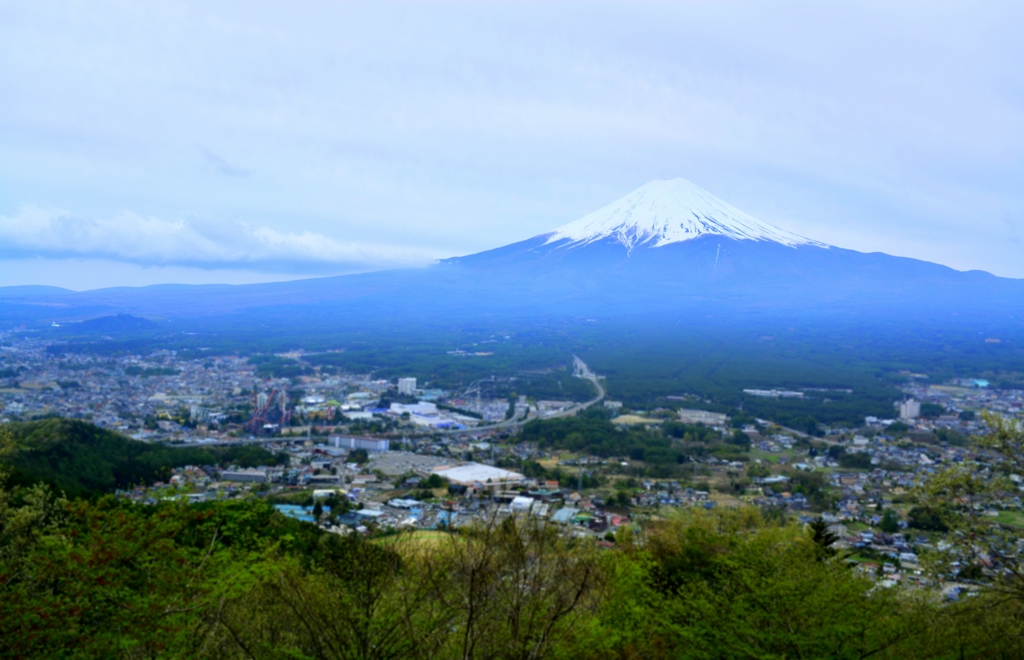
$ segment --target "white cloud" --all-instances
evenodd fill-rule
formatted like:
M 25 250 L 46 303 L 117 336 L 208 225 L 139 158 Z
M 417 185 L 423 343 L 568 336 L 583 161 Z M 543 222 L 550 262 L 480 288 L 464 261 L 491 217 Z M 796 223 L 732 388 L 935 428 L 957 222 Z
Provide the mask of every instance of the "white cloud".
M 14 259 L 0 259 L 0 287 L 28 285 L 44 285 L 61 287 L 77 291 L 124 286 L 141 287 L 165 283 L 188 284 L 225 284 L 234 285 L 283 281 L 313 277 L 323 274 L 314 272 L 298 273 L 289 273 L 278 271 L 261 271 L 256 268 L 247 268 L 234 265 L 228 268 L 197 267 L 173 265 L 143 265 L 117 260 L 88 258 L 84 257 L 56 258 L 27 257 Z
M 154 217 L 143 217 L 127 211 L 110 218 L 84 218 L 65 211 L 28 205 L 12 216 L 0 216 L 0 253 L 10 256 L 26 255 L 79 256 L 116 259 L 141 264 L 183 264 L 213 266 L 260 264 L 303 264 L 308 267 L 331 266 L 347 269 L 361 269 L 423 265 L 440 256 L 418 248 L 359 242 L 345 242 L 314 232 L 290 233 L 266 227 L 252 227 L 243 222 L 179 220 L 169 221 Z

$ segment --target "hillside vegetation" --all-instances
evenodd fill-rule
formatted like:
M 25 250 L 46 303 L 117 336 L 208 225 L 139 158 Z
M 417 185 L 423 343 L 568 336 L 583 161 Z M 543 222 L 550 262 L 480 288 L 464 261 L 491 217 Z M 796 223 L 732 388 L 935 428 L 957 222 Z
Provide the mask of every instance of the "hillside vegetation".
M 9 425 L 12 446 L 6 459 L 11 484 L 17 486 L 44 483 L 70 497 L 109 492 L 139 484 L 148 484 L 169 478 L 171 468 L 186 465 L 210 465 L 233 464 L 245 467 L 275 464 L 285 459 L 258 447 L 244 446 L 221 448 L 174 448 L 137 441 L 82 421 L 54 418 Z
M 623 528 L 609 549 L 532 518 L 491 519 L 435 535 L 428 544 L 414 534 L 391 537 L 386 543 L 359 535 L 339 536 L 281 515 L 266 501 L 257 498 L 189 505 L 169 501 L 147 507 L 106 496 L 68 501 L 41 480 L 28 479 L 29 466 L 61 484 L 63 468 L 80 469 L 102 487 L 117 480 L 104 472 L 142 455 L 153 466 L 160 454 L 139 454 L 121 438 L 80 424 L 50 421 L 28 427 L 0 428 L 0 461 L 19 466 L 19 482 L 0 468 L 0 643 L 4 656 L 20 658 L 363 658 L 367 659 L 756 658 L 1020 658 L 1024 608 L 1013 592 L 987 592 L 961 603 L 942 603 L 929 592 L 879 588 L 874 580 L 850 569 L 825 529 L 768 521 L 757 509 L 679 512 L 640 528 Z M 104 464 L 92 449 L 110 447 L 117 457 Z

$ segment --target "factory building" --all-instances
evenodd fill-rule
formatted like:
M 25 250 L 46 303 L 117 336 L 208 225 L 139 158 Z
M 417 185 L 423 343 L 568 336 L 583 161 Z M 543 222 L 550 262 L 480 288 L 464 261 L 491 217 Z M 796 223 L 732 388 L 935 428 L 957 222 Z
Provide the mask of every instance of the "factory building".
M 470 463 L 462 466 L 437 468 L 433 472 L 448 480 L 453 484 L 479 490 L 487 489 L 492 490 L 505 490 L 509 487 L 517 486 L 525 481 L 524 475 L 507 470 L 477 463 Z

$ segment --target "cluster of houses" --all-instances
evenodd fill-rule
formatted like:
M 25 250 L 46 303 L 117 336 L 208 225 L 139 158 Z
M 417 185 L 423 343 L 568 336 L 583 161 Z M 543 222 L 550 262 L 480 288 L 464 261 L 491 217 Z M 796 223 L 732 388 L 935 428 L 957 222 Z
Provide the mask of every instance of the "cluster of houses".
M 159 350 L 146 355 L 97 356 L 50 352 L 56 342 L 23 336 L 3 349 L 4 362 L 13 368 L 0 370 L 0 395 L 0 419 L 30 419 L 48 414 L 80 419 L 147 441 L 193 442 L 223 441 L 256 433 L 275 435 L 289 430 L 286 423 L 314 424 L 339 429 L 374 423 L 392 428 L 406 424 L 410 430 L 457 429 L 505 419 L 509 401 L 468 398 L 444 405 L 448 391 L 417 388 L 415 378 L 401 378 L 398 389 L 393 382 L 366 375 L 322 372 L 305 369 L 301 375 L 275 377 L 262 372 L 245 357 L 220 355 L 207 358 L 181 355 L 172 350 Z M 250 414 L 279 393 L 291 392 L 302 389 L 302 397 L 286 400 L 289 415 L 257 420 L 248 419 Z M 385 393 L 399 394 L 417 403 L 381 402 Z M 562 410 L 572 402 L 543 402 L 544 412 Z M 302 358 L 299 352 L 281 355 L 286 358 Z

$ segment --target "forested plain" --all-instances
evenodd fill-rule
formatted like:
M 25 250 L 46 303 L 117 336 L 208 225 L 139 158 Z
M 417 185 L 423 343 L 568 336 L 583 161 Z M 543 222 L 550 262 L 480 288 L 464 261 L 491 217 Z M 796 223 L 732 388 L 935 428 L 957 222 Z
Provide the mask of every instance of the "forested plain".
M 822 525 L 806 527 L 763 515 L 758 509 L 675 512 L 620 531 L 612 541 L 601 544 L 532 518 L 489 519 L 470 526 L 432 532 L 339 536 L 282 515 L 260 497 L 189 505 L 170 500 L 145 506 L 109 496 L 109 486 L 69 495 L 39 479 L 25 479 L 24 453 L 60 456 L 62 442 L 104 450 L 112 439 L 47 420 L 27 429 L 0 428 L 0 646 L 5 657 L 30 658 L 538 658 L 1015 658 L 1023 653 L 1024 603 L 1019 585 L 982 590 L 977 597 L 950 604 L 928 589 L 880 588 L 873 578 L 852 570 Z M 32 437 L 46 436 L 43 449 L 35 448 Z

